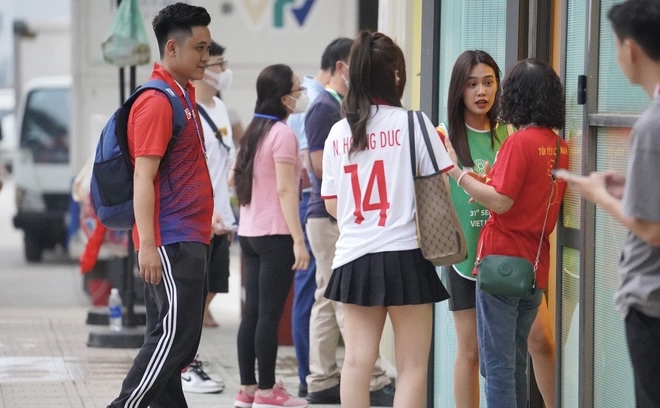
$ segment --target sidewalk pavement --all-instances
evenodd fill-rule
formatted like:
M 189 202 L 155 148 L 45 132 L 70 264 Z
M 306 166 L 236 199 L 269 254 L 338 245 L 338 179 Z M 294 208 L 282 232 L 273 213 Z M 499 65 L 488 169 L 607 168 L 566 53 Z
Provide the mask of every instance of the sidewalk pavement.
M 85 323 L 89 306 L 80 302 L 80 296 L 74 296 L 68 306 L 55 307 L 39 305 L 40 300 L 35 298 L 31 307 L 7 306 L 0 308 L 0 408 L 40 408 L 50 407 L 85 408 L 104 408 L 117 395 L 122 381 L 136 354 L 136 349 L 89 348 L 86 344 L 90 331 L 99 330 L 99 326 L 87 326 Z M 236 345 L 236 336 L 240 319 L 240 275 L 238 267 L 238 245 L 232 245 L 230 293 L 217 295 L 211 306 L 213 315 L 220 324 L 219 328 L 204 328 L 199 351 L 199 359 L 207 363 L 204 368 L 212 379 L 222 378 L 227 386 L 221 394 L 185 394 L 190 408 L 218 408 L 233 407 L 234 397 L 239 388 L 239 378 Z M 276 378 L 283 381 L 290 392 L 295 395 L 298 389 L 297 364 L 293 347 L 283 346 L 279 348 Z M 73 280 L 80 279 L 77 266 L 72 263 L 70 267 Z M 54 288 L 49 292 L 53 297 L 71 293 Z M 30 280 L 17 280 L 16 285 L 31 285 Z M 329 405 L 312 405 L 318 408 L 338 407 Z M 67 299 L 58 299 L 64 304 Z

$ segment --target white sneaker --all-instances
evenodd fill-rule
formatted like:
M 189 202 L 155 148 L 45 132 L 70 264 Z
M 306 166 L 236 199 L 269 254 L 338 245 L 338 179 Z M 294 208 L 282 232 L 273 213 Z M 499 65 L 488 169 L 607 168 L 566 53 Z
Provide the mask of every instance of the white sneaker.
M 219 393 L 223 391 L 225 387 L 224 383 L 221 378 L 217 381 L 211 380 L 209 376 L 204 372 L 203 367 L 204 363 L 196 359 L 186 368 L 182 371 L 181 376 L 183 391 L 194 393 Z

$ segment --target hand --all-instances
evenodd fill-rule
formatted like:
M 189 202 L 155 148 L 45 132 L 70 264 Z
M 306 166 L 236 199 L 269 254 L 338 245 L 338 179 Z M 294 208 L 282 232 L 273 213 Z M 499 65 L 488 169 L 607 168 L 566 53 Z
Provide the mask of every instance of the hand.
M 303 238 L 299 240 L 294 240 L 294 246 L 293 246 L 295 261 L 292 267 L 292 270 L 307 269 L 310 260 L 310 256 L 308 252 Z
M 620 175 L 613 171 L 606 171 L 605 174 L 605 183 L 606 189 L 610 195 L 618 199 L 622 199 L 623 195 L 625 183 L 625 177 Z
M 606 183 L 607 175 L 606 173 L 593 172 L 588 176 L 583 176 L 569 172 L 563 169 L 560 169 L 555 172 L 556 177 L 566 181 L 571 189 L 577 192 L 586 200 L 597 204 L 602 203 L 602 201 L 615 196 L 608 191 Z M 618 180 L 615 184 L 619 184 Z M 615 188 L 617 191 L 619 188 Z
M 489 162 L 486 162 L 484 168 L 484 174 L 479 174 L 473 171 L 468 171 L 466 175 L 479 182 L 483 184 L 486 184 L 488 180 L 488 176 L 487 176 L 490 171 L 491 167 Z M 467 203 L 472 203 L 476 201 L 471 195 Z
M 491 167 L 490 163 L 487 160 L 484 166 L 484 172 L 483 174 L 479 174 L 472 171 L 469 171 L 467 175 L 480 182 L 485 184 L 488 180 L 488 174 L 490 173 Z
M 138 253 L 138 262 L 140 275 L 146 284 L 153 284 L 157 285 L 160 284 L 162 275 L 162 269 L 160 257 L 157 248 L 154 246 L 148 246 L 142 245 Z
M 211 228 L 212 226 L 212 233 L 216 235 L 222 235 L 227 233 L 228 231 L 220 216 L 216 213 L 214 211 L 213 215 Z
M 444 140 L 445 145 L 450 158 L 454 166 L 458 167 L 458 161 L 456 153 L 451 142 L 447 136 Z

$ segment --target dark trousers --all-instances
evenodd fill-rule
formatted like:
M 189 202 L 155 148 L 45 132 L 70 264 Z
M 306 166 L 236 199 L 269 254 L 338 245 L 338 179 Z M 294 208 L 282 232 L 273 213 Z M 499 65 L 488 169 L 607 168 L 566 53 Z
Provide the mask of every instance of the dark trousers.
M 207 272 L 208 288 L 208 292 L 215 293 L 228 293 L 229 289 L 229 276 L 230 272 L 229 268 L 230 259 L 229 246 L 230 246 L 228 233 L 220 235 L 215 235 L 211 240 L 209 254 L 209 264 Z
M 291 235 L 274 235 L 258 237 L 238 237 L 244 256 L 245 302 L 237 340 L 239 367 L 241 385 L 251 385 L 258 384 L 259 389 L 271 389 L 275 383 L 275 369 L 278 345 L 278 328 L 286 300 L 292 284 L 294 271 L 291 269 L 294 262 L 293 243 Z M 258 360 L 259 382 L 256 378 L 255 365 Z
M 296 356 L 298 361 L 298 372 L 300 383 L 306 385 L 306 378 L 310 373 L 309 362 L 310 342 L 309 338 L 310 334 L 310 320 L 311 310 L 315 300 L 316 282 L 315 276 L 316 272 L 316 262 L 310 247 L 305 229 L 307 208 L 310 193 L 303 193 L 299 208 L 301 221 L 307 249 L 310 255 L 310 261 L 307 269 L 300 269 L 295 272 L 294 283 L 294 294 L 292 312 L 292 334 Z
M 632 362 L 634 377 L 637 408 L 655 408 L 660 407 L 660 387 L 658 381 L 658 373 L 660 373 L 660 318 L 653 318 L 631 308 L 625 319 L 625 325 L 628 347 Z
M 161 283 L 157 285 L 145 284 L 146 328 L 145 341 L 138 353 L 131 368 L 123 382 L 120 394 L 109 406 L 115 408 L 188 408 L 181 386 L 181 370 L 191 363 L 197 351 L 201 335 L 206 285 L 206 270 L 208 246 L 202 243 L 185 242 L 158 247 L 163 271 Z

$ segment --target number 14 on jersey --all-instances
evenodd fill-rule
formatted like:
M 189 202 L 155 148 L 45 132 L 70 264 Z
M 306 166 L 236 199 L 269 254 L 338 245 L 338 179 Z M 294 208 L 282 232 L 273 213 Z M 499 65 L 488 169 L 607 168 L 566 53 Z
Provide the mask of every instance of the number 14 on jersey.
M 390 207 L 387 197 L 387 188 L 383 160 L 376 160 L 373 164 L 364 196 L 363 197 L 358 174 L 358 164 L 353 164 L 344 166 L 344 173 L 349 174 L 351 179 L 352 192 L 355 205 L 355 209 L 353 213 L 355 217 L 355 223 L 360 224 L 364 221 L 363 212 L 372 211 L 379 211 L 379 217 L 378 226 L 385 226 L 387 215 L 387 211 Z M 378 192 L 378 202 L 372 202 L 371 199 L 373 194 L 374 186 L 377 186 Z

